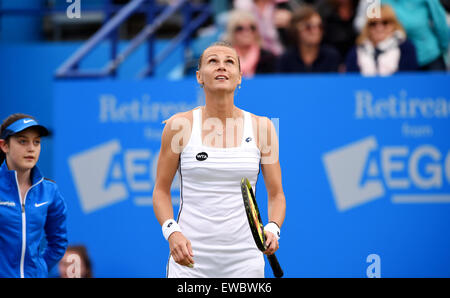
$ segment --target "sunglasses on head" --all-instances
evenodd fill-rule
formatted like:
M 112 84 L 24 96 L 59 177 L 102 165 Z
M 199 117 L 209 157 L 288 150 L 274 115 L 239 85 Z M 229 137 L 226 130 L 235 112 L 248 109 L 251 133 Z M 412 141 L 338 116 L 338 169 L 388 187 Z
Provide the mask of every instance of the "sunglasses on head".
M 256 26 L 253 24 L 249 26 L 245 26 L 239 25 L 235 27 L 234 32 L 241 32 L 245 30 L 249 30 L 253 32 L 256 32 Z
M 374 21 L 369 21 L 368 24 L 369 27 L 372 28 L 376 27 L 379 23 L 380 24 L 384 26 L 386 26 L 392 23 L 392 20 L 372 20 Z

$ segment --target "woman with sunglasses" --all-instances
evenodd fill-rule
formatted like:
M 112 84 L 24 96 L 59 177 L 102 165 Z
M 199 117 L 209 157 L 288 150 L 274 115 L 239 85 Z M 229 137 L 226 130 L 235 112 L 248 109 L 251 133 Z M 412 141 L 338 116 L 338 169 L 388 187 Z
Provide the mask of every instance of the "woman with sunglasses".
M 263 48 L 261 44 L 261 37 L 257 26 L 255 17 L 250 13 L 245 11 L 235 10 L 230 13 L 227 26 L 227 30 L 225 40 L 233 46 L 237 52 L 240 58 L 242 75 L 248 78 L 252 77 L 256 74 L 267 73 L 273 73 L 275 70 L 276 56 L 269 51 Z
M 294 12 L 291 22 L 291 33 L 295 45 L 286 51 L 278 60 L 277 71 L 283 73 L 311 73 L 334 72 L 338 72 L 341 60 L 341 57 L 335 48 L 322 44 L 323 32 L 322 18 L 316 10 L 311 5 L 304 5 Z
M 381 17 L 376 17 L 368 18 L 366 23 L 357 39 L 357 46 L 350 51 L 346 61 L 346 68 L 347 72 L 358 72 L 365 76 L 371 76 L 380 75 L 384 76 L 391 75 L 397 72 L 406 71 L 416 71 L 418 67 L 415 48 L 413 44 L 406 39 L 406 35 L 404 29 L 397 19 L 395 13 L 391 7 L 383 4 L 380 8 L 380 13 Z
M 446 14 L 443 4 L 448 1 L 436 0 L 382 0 L 380 4 L 390 5 L 393 9 L 400 23 L 401 23 L 408 38 L 414 45 L 416 50 L 419 69 L 425 71 L 445 71 L 447 66 L 445 57 L 447 53 L 449 42 L 449 31 L 447 23 Z M 366 19 L 367 13 L 376 13 L 376 9 L 372 11 L 373 5 L 368 1 L 359 1 L 358 16 L 355 22 L 356 28 L 361 28 Z
M 66 217 L 66 205 L 55 183 L 43 177 L 36 165 L 38 161 L 41 149 L 41 137 L 48 135 L 48 130 L 43 126 L 38 124 L 33 117 L 23 114 L 13 114 L 4 120 L 0 129 L 0 238 L 0 277 L 24 278 L 29 277 L 48 277 L 48 272 L 63 256 L 67 246 Z M 43 242 L 44 236 L 47 243 Z

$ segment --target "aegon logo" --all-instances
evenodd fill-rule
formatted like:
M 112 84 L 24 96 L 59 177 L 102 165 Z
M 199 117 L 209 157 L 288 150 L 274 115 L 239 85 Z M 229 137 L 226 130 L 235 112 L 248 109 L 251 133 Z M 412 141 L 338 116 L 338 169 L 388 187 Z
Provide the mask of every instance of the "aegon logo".
M 448 149 L 442 153 L 435 145 L 426 144 L 411 148 L 407 146 L 384 146 L 380 148 L 374 135 L 324 154 L 323 161 L 328 178 L 338 210 L 343 211 L 354 207 L 383 197 L 387 194 L 391 195 L 392 202 L 397 203 L 450 203 L 450 153 Z
M 156 167 L 158 156 L 158 152 L 153 152 L 147 149 L 123 149 L 119 141 L 115 139 L 87 150 L 83 152 L 72 155 L 69 159 L 70 168 L 83 211 L 88 213 L 128 199 L 133 196 L 135 205 L 143 206 L 152 204 L 152 191 L 156 175 Z M 179 190 L 179 180 L 176 176 L 171 190 Z M 174 195 L 174 204 L 178 204 L 178 201 Z

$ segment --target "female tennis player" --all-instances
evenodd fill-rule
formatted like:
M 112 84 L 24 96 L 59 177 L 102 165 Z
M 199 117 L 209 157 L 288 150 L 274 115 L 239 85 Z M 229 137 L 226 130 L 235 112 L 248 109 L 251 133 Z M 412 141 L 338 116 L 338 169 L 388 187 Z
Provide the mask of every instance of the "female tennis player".
M 278 142 L 272 122 L 264 117 L 258 117 L 240 109 L 234 105 L 234 93 L 241 80 L 240 62 L 236 51 L 227 43 L 221 42 L 208 47 L 200 57 L 196 79 L 205 91 L 205 106 L 174 115 L 166 123 L 162 136 L 161 148 L 157 168 L 157 176 L 153 194 L 154 212 L 162 228 L 164 237 L 169 240 L 170 254 L 167 270 L 167 277 L 264 277 L 264 260 L 263 255 L 256 246 L 249 227 L 241 194 L 240 182 L 243 177 L 247 177 L 254 188 L 261 167 L 268 195 L 268 209 L 269 223 L 265 228 L 267 249 L 265 254 L 273 254 L 279 247 L 278 239 L 279 231 L 285 216 L 285 199 L 282 187 L 280 165 L 278 159 Z M 170 191 L 171 183 L 178 169 L 181 181 L 180 188 L 181 204 L 177 221 L 174 220 Z
M 33 117 L 23 114 L 12 114 L 2 123 L 0 133 L 0 246 L 0 277 L 48 277 L 48 271 L 63 257 L 67 244 L 66 219 L 66 205 L 54 182 L 44 178 L 36 165 L 38 161 L 41 149 L 40 138 L 49 134 L 44 126 L 39 125 Z M 42 241 L 45 235 L 46 243 Z

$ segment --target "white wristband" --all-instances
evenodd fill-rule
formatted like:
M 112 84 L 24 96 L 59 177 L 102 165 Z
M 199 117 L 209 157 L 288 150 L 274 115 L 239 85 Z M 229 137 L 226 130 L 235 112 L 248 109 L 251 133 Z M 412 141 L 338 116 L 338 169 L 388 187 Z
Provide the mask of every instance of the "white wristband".
M 169 236 L 174 232 L 181 232 L 181 229 L 177 222 L 173 219 L 169 219 L 165 221 L 162 226 L 162 231 L 165 239 L 168 240 Z
M 281 239 L 280 238 L 280 229 L 277 224 L 273 222 L 269 222 L 264 228 L 265 231 L 268 231 L 272 233 L 276 236 L 277 240 Z

